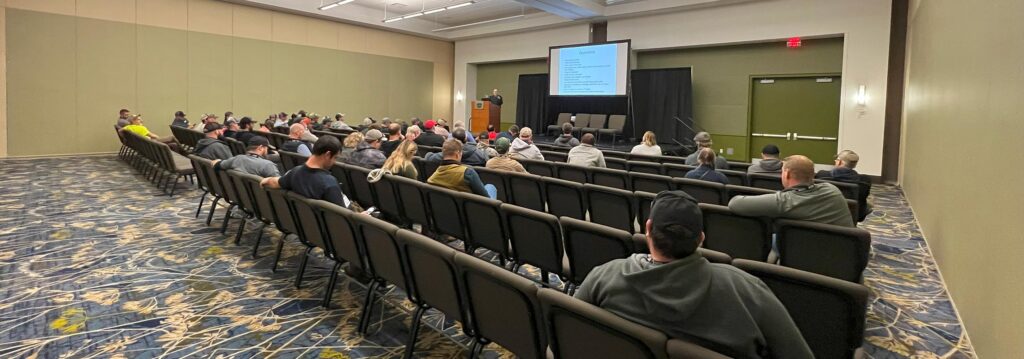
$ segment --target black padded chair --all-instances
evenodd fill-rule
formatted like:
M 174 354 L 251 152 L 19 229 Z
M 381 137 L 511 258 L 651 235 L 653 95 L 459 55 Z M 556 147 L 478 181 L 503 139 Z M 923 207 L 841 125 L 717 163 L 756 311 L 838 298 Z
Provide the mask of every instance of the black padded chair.
M 570 123 L 571 119 L 571 113 L 560 113 L 557 115 L 556 124 L 548 125 L 546 129 L 546 133 L 561 133 L 563 124 Z
M 619 158 L 613 157 L 608 157 L 606 156 L 605 160 L 607 169 L 612 169 L 621 170 L 625 171 L 628 167 L 627 160 Z
M 627 189 L 629 185 L 628 174 L 625 170 L 617 169 L 589 167 L 587 169 L 592 184 L 602 186 L 620 189 Z
M 469 329 L 466 320 L 466 304 L 460 287 L 459 272 L 454 261 L 457 250 L 414 232 L 406 230 L 399 230 L 396 236 L 405 256 L 408 284 L 412 288 L 414 301 L 416 308 L 411 323 L 410 334 L 405 353 L 405 358 L 411 358 L 414 351 L 422 316 L 429 309 L 434 308 L 445 314 L 445 318 L 463 323 L 463 331 L 472 338 L 475 330 Z
M 192 163 L 198 178 L 200 178 L 200 183 L 205 183 L 206 188 L 213 197 L 207 218 L 206 223 L 209 226 L 218 203 L 224 196 L 224 191 L 221 185 L 221 178 L 214 173 L 212 162 L 210 160 L 194 155 L 189 155 L 188 157 Z M 207 193 L 204 193 L 201 197 L 196 213 L 196 219 L 201 212 L 202 206 Z
M 279 157 L 284 171 L 283 173 L 288 171 L 297 166 L 301 165 L 305 163 L 308 157 L 298 154 L 299 153 L 278 150 Z
M 589 125 L 581 129 L 581 134 L 591 133 L 597 135 L 599 130 L 605 129 L 606 119 L 607 121 L 607 115 L 603 114 L 592 114 L 591 116 Z
M 658 155 L 650 155 L 638 154 L 630 153 L 626 159 L 632 162 L 642 162 L 655 163 L 659 165 L 659 168 L 664 156 Z
M 349 216 L 354 227 L 358 244 L 365 254 L 365 271 L 373 279 L 365 297 L 363 309 L 357 329 L 359 333 L 366 334 L 368 327 L 370 314 L 379 293 L 378 288 L 385 286 L 389 283 L 395 285 L 404 291 L 412 301 L 412 296 L 406 274 L 403 252 L 396 238 L 399 228 L 391 224 L 367 215 L 354 214 Z
M 630 186 L 630 190 L 635 191 L 641 191 L 653 193 L 659 193 L 663 191 L 675 189 L 671 177 L 661 175 L 637 172 L 629 172 Z
M 375 205 L 377 202 L 373 186 L 368 182 L 368 177 L 370 170 L 362 167 L 340 163 L 336 163 L 335 166 L 341 165 L 345 171 L 349 173 L 348 177 L 351 181 L 351 185 L 354 196 L 349 199 L 356 202 L 365 209 Z
M 394 183 L 395 191 L 401 200 L 402 204 L 402 214 L 406 222 L 419 224 L 426 228 L 430 227 L 430 214 L 428 211 L 427 202 L 422 192 L 426 185 L 421 182 L 399 176 L 394 176 L 390 178 Z
M 686 159 L 686 157 L 666 155 L 661 157 L 661 162 L 664 164 L 685 165 Z
M 583 220 L 586 218 L 587 207 L 583 190 L 584 185 L 576 182 L 568 181 L 555 178 L 546 178 L 542 178 L 543 190 L 546 196 L 546 201 L 548 205 L 548 212 L 559 217 L 566 216 L 572 218 Z
M 316 201 L 312 203 L 317 211 L 319 223 L 323 231 L 325 241 L 330 243 L 329 247 L 336 262 L 327 285 L 322 305 L 326 308 L 330 306 L 331 299 L 337 280 L 338 272 L 343 264 L 347 262 L 350 270 L 360 271 L 367 266 L 364 260 L 363 238 L 356 225 L 353 221 L 356 217 L 371 217 L 369 216 L 355 215 L 352 211 L 332 203 L 324 201 Z M 360 324 L 358 328 L 362 328 L 365 324 Z
M 650 217 L 651 207 L 657 194 L 643 191 L 635 191 L 634 194 L 637 200 L 637 221 L 640 233 L 646 233 L 646 220 Z
M 858 185 L 854 183 L 844 182 L 822 179 L 815 179 L 814 181 L 817 183 L 828 183 L 833 185 L 838 188 L 845 198 L 854 200 L 856 201 L 860 198 L 859 193 L 860 189 Z
M 609 158 L 626 159 L 630 156 L 629 152 L 616 151 L 610 150 L 605 150 L 607 151 L 602 151 L 607 160 Z
M 702 247 L 728 254 L 730 257 L 762 261 L 766 261 L 771 250 L 771 245 L 773 230 L 771 222 L 763 218 L 742 216 L 732 213 L 728 207 L 701 203 L 699 206 L 703 215 L 705 239 Z
M 287 192 L 285 197 L 295 223 L 299 240 L 306 248 L 304 255 L 303 255 L 296 275 L 295 284 L 296 288 L 301 287 L 304 272 L 310 255 L 314 249 L 320 248 L 328 259 L 334 260 L 333 253 L 331 250 L 318 221 L 319 215 L 314 209 L 314 200 L 305 197 L 294 192 Z
M 625 258 L 636 252 L 630 233 L 609 227 L 567 217 L 560 217 L 559 222 L 562 227 L 566 253 L 569 267 L 569 279 L 572 284 L 577 286 L 583 281 L 593 268 L 615 259 Z
M 575 133 L 580 133 L 584 127 L 585 128 L 590 127 L 591 114 L 577 113 L 575 117 L 573 124 L 573 129 L 571 130 Z
M 541 151 L 542 154 L 545 160 L 554 163 L 563 163 L 567 162 L 568 158 L 567 152 L 564 152 L 559 149 L 552 151 Z
M 653 174 L 659 175 L 662 174 L 662 165 L 656 162 L 638 161 L 630 159 L 627 163 L 627 171 L 634 172 Z
M 739 195 L 752 196 L 775 193 L 778 191 L 766 189 L 753 187 L 743 186 L 725 185 L 726 195 L 726 199 L 724 203 L 725 204 L 734 197 Z
M 635 224 L 636 220 L 636 203 L 633 192 L 598 185 L 588 184 L 583 186 L 587 199 L 590 221 L 596 223 L 623 230 L 632 233 L 636 232 Z
M 731 185 L 744 186 L 748 185 L 748 174 L 744 171 L 722 170 L 716 170 L 724 175 L 725 175 Z
M 297 225 L 294 221 L 286 196 L 287 191 L 280 189 L 266 189 L 265 191 L 270 200 L 274 214 L 274 223 L 279 231 L 283 233 L 276 246 L 275 257 L 271 270 L 276 272 L 282 254 L 284 243 L 289 235 L 298 235 L 298 230 Z
M 404 215 L 404 200 L 397 191 L 394 178 L 398 175 L 385 174 L 380 177 L 378 181 L 370 184 L 376 196 L 376 206 L 384 216 L 384 218 L 392 222 L 399 223 L 403 223 Z
M 782 184 L 780 175 L 756 173 L 748 174 L 749 186 L 754 187 L 778 191 L 784 188 Z
M 467 310 L 476 339 L 471 350 L 471 359 L 491 340 L 521 358 L 534 359 L 546 359 L 547 337 L 544 331 L 542 309 L 536 296 L 538 288 L 529 280 L 479 259 L 468 255 L 459 253 L 455 255 L 455 262 L 459 270 L 460 285 L 466 298 Z
M 462 240 L 466 239 L 464 217 L 459 204 L 455 196 L 454 191 L 437 186 L 432 186 L 428 185 L 423 189 L 423 194 L 427 201 L 433 230 L 437 233 L 447 235 Z
M 519 206 L 543 212 L 546 211 L 545 199 L 541 182 L 541 177 L 535 175 L 510 172 L 506 172 L 505 177 L 509 186 L 511 198 L 509 202 Z
M 457 193 L 466 228 L 465 253 L 475 254 L 476 249 L 483 248 L 496 253 L 502 266 L 512 257 L 508 235 L 504 220 L 504 214 L 501 210 L 502 202 L 488 198 L 464 193 Z
M 681 178 L 673 178 L 673 182 L 678 190 L 682 190 L 696 199 L 699 203 L 718 204 L 724 204 L 725 189 L 725 185 L 720 183 L 693 179 Z
M 244 144 L 240 141 L 234 138 L 224 136 L 223 139 L 228 145 L 233 155 L 244 155 L 246 152 L 246 144 Z
M 262 178 L 257 176 L 244 173 L 238 174 L 242 179 L 242 185 L 246 188 L 256 207 L 255 217 L 263 223 L 259 228 L 257 237 L 253 245 L 252 258 L 256 258 L 259 246 L 260 245 L 267 226 L 273 225 L 275 216 L 273 206 L 265 190 L 260 184 Z
M 547 331 L 549 335 L 551 351 L 555 359 L 630 358 L 662 359 L 667 357 L 666 348 L 667 337 L 663 333 L 625 319 L 601 308 L 550 289 L 540 289 L 537 294 L 543 309 Z
M 512 205 L 504 204 L 500 207 L 504 216 L 516 265 L 512 268 L 515 272 L 521 264 L 529 264 L 541 269 L 541 283 L 550 284 L 549 273 L 554 273 L 563 277 L 568 274 L 563 261 L 564 250 L 558 218 L 550 214 Z
M 866 230 L 811 222 L 780 219 L 775 221 L 775 229 L 777 237 L 777 246 L 779 253 L 779 264 L 785 266 L 844 280 L 859 283 L 863 276 L 863 271 L 867 264 L 871 247 L 871 235 Z
M 736 259 L 733 265 L 761 279 L 772 291 L 785 307 L 816 358 L 855 358 L 863 343 L 867 304 L 869 289 L 862 285 L 781 266 L 746 260 Z
M 727 359 L 731 357 L 723 355 L 714 351 L 686 341 L 678 339 L 669 339 L 666 346 L 666 349 L 669 359 Z
M 695 166 L 691 166 L 680 164 L 671 163 L 667 163 L 662 165 L 665 175 L 670 177 L 679 178 L 684 178 L 687 173 L 695 168 Z
M 600 140 L 601 135 L 605 135 L 608 134 L 612 135 L 612 139 L 611 143 L 614 145 L 616 138 L 621 135 L 626 123 L 626 115 L 611 115 L 608 120 L 608 125 L 606 129 L 598 129 L 598 140 Z
M 556 162 L 554 164 L 557 178 L 582 184 L 589 183 L 588 173 L 585 167 Z
M 348 171 L 346 171 L 346 166 L 343 162 L 336 161 L 330 169 L 330 172 L 337 181 L 343 193 L 350 199 L 355 198 L 355 191 L 352 185 L 352 182 L 349 176 L 350 175 Z
M 232 183 L 232 187 L 236 193 L 238 201 L 238 207 L 244 212 L 246 217 L 254 218 L 258 218 L 258 210 L 255 200 L 252 195 L 251 190 L 244 177 L 252 175 L 236 170 L 226 171 L 227 177 Z M 239 245 L 247 220 L 242 220 L 239 224 L 235 237 L 234 245 Z M 256 176 L 258 182 L 261 178 Z
M 700 255 L 712 263 L 731 264 L 733 258 L 725 253 L 704 248 L 698 248 L 697 250 Z
M 555 169 L 553 163 L 547 160 L 535 160 L 519 159 L 518 161 L 523 165 L 527 172 L 531 174 L 546 177 L 555 177 Z
M 747 171 L 752 164 L 752 163 L 732 161 L 728 161 L 728 170 L 747 172 Z
M 491 184 L 495 186 L 497 191 L 496 199 L 503 202 L 511 202 L 510 190 L 508 188 L 507 180 L 505 175 L 510 172 L 480 167 L 474 167 L 482 182 L 486 184 Z

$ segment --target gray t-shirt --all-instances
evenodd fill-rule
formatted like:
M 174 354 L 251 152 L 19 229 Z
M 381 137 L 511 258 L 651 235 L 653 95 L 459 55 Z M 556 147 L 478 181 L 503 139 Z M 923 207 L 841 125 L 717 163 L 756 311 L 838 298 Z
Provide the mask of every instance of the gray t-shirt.
M 276 177 L 280 176 L 278 167 L 272 162 L 252 153 L 242 155 L 238 155 L 222 161 L 218 163 L 221 169 L 226 170 L 237 170 L 246 173 L 263 177 Z

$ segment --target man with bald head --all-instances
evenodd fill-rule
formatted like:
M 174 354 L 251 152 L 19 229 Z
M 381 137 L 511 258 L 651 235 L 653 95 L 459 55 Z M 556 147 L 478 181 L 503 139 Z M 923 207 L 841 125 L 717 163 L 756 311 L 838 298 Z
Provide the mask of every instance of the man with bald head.
M 283 143 L 280 149 L 283 151 L 294 152 L 306 156 L 310 156 L 312 152 L 311 149 L 312 147 L 309 143 L 302 140 L 303 135 L 307 132 L 305 125 L 296 122 L 289 127 L 289 141 Z
M 735 196 L 729 203 L 729 209 L 738 215 L 802 220 L 849 227 L 854 225 L 846 200 L 838 188 L 829 183 L 814 183 L 814 163 L 808 158 L 799 154 L 784 158 L 781 177 L 784 190 L 774 193 L 755 196 Z

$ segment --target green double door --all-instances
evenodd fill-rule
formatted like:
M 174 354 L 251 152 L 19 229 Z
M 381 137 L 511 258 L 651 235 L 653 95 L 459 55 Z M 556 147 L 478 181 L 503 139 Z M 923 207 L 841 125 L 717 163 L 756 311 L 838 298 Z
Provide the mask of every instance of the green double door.
M 775 77 L 758 77 L 752 79 L 751 95 L 750 158 L 760 158 L 761 149 L 767 144 L 773 144 L 779 147 L 783 157 L 796 154 L 806 155 L 816 163 L 831 164 L 834 156 L 837 152 L 841 87 L 841 80 L 838 75 L 828 76 Z

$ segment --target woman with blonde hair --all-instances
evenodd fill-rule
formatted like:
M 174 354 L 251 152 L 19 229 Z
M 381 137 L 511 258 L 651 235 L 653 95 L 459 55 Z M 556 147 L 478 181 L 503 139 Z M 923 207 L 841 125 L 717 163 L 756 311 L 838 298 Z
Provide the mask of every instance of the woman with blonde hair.
M 641 143 L 633 147 L 630 153 L 632 154 L 636 154 L 654 156 L 662 156 L 662 151 L 660 147 L 657 143 L 655 134 L 651 131 L 646 131 L 643 136 Z
M 414 180 L 418 180 L 418 173 L 412 160 L 416 154 L 418 148 L 414 141 L 403 141 L 385 162 L 382 167 L 382 170 L 387 171 L 393 174 L 409 178 Z
M 338 157 L 339 160 L 347 163 L 350 158 L 351 154 L 355 152 L 356 148 L 359 143 L 363 142 L 364 138 L 363 134 L 359 132 L 354 132 L 347 135 L 343 142 L 342 150 Z

